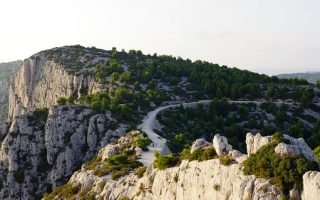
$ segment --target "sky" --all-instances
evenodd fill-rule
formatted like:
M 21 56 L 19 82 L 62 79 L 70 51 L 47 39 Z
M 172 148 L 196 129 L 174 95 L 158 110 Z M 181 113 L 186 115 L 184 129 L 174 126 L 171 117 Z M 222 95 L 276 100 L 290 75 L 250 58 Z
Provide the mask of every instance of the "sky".
M 270 75 L 281 73 L 287 73 L 311 71 L 320 71 L 320 0 L 314 0 L 89 0 L 0 0 L 0 62 L 4 62 L 27 58 L 33 54 L 45 49 L 61 46 L 78 44 L 89 47 L 93 46 L 104 49 L 115 47 L 120 50 L 138 49 L 151 54 L 156 53 L 177 56 L 194 60 L 202 60 Z

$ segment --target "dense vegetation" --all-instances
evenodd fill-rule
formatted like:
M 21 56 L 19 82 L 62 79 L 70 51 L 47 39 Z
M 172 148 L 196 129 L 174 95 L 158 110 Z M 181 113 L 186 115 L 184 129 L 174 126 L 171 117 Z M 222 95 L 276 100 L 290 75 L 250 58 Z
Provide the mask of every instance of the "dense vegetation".
M 178 154 L 186 145 L 190 145 L 193 141 L 199 138 L 204 138 L 210 142 L 214 135 L 218 133 L 226 136 L 234 148 L 245 152 L 245 147 L 244 140 L 247 132 L 259 132 L 263 135 L 270 135 L 277 131 L 285 133 L 295 137 L 303 137 L 313 149 L 320 144 L 320 120 L 310 115 L 305 113 L 305 109 L 297 105 L 289 104 L 277 104 L 270 102 L 266 102 L 258 105 L 254 103 L 242 103 L 240 104 L 230 103 L 225 99 L 215 99 L 207 106 L 201 105 L 195 108 L 185 108 L 181 106 L 175 109 L 166 110 L 156 117 L 164 127 L 157 132 L 169 141 L 169 148 Z M 315 112 L 320 108 L 312 104 L 312 108 Z
M 177 58 L 172 56 L 144 55 L 141 51 L 131 50 L 129 52 L 119 51 L 115 48 L 109 51 L 93 48 L 84 48 L 80 46 L 73 46 L 71 47 L 58 48 L 46 51 L 47 57 L 53 59 L 64 66 L 72 73 L 76 70 L 76 74 L 82 74 L 93 77 L 98 82 L 103 85 L 102 90 L 96 94 L 89 93 L 87 88 L 83 88 L 79 97 L 76 93 L 71 100 L 75 100 L 79 103 L 84 103 L 103 113 L 106 108 L 110 110 L 122 119 L 129 121 L 132 117 L 139 109 L 146 110 L 150 107 L 151 103 L 159 104 L 164 101 L 181 99 L 187 101 L 226 97 L 233 99 L 290 99 L 302 103 L 306 106 L 310 106 L 315 95 L 313 91 L 313 86 L 308 84 L 305 80 L 299 79 L 280 79 L 276 77 L 271 77 L 247 71 L 202 61 L 192 61 L 188 59 Z M 96 57 L 102 57 L 100 61 L 95 63 L 89 62 Z M 73 102 L 66 99 L 61 99 L 63 104 Z M 61 59 L 62 55 L 67 52 L 70 57 Z
M 280 78 L 295 78 L 304 79 L 311 83 L 316 84 L 317 84 L 317 83 L 320 79 L 320 72 L 309 72 L 305 73 L 299 73 L 285 74 L 281 74 L 277 76 Z
M 307 171 L 315 170 L 319 170 L 319 167 L 317 163 L 306 158 L 301 156 L 293 155 L 288 155 L 281 157 L 275 153 L 275 148 L 279 142 L 286 142 L 279 133 L 273 136 L 273 140 L 271 144 L 266 145 L 260 148 L 256 153 L 251 155 L 244 163 L 244 173 L 248 175 L 254 174 L 257 178 L 265 178 L 270 179 L 270 182 L 275 185 L 282 189 L 285 194 L 288 194 L 289 190 L 295 187 L 299 190 L 302 190 L 302 178 L 303 174 Z

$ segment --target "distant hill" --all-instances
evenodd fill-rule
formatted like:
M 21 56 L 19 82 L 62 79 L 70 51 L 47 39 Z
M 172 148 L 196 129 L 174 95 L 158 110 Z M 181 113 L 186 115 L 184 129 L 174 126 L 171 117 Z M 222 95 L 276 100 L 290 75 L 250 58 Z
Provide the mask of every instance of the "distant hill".
M 301 78 L 306 80 L 311 83 L 315 84 L 318 81 L 316 80 L 320 80 L 320 72 L 308 72 L 304 73 L 298 73 L 286 74 L 282 74 L 276 75 L 280 78 Z
M 0 64 L 0 122 L 4 119 L 6 118 L 7 107 L 8 99 L 8 90 L 12 79 L 18 68 L 22 63 L 22 61 L 13 61 L 15 62 L 1 63 Z

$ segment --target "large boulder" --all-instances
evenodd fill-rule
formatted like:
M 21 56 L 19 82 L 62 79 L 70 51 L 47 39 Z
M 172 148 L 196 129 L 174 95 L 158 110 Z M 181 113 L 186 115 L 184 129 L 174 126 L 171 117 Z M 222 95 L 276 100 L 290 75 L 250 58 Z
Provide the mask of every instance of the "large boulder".
M 280 143 L 276 146 L 275 151 L 275 152 L 281 156 L 290 154 L 301 155 L 311 160 L 316 161 L 317 161 L 317 159 L 310 148 L 306 143 L 303 138 L 296 139 L 287 135 L 284 134 L 283 137 L 286 141 L 285 143 L 283 142 Z
M 302 199 L 303 200 L 318 200 L 320 196 L 320 172 L 314 171 L 308 171 L 310 172 L 306 172 L 303 176 L 303 187 L 304 189 L 301 197 Z
M 197 139 L 192 145 L 191 149 L 191 153 L 193 153 L 195 150 L 211 146 L 213 145 L 205 140 L 206 139 L 201 138 L 199 139 Z
M 232 147 L 229 143 L 228 145 L 228 141 L 226 137 L 222 136 L 221 136 L 218 134 L 216 134 L 213 139 L 213 147 L 214 147 L 217 154 L 218 155 L 226 154 L 227 153 L 232 150 Z
M 258 133 L 255 135 L 254 135 L 251 133 L 247 133 L 246 138 L 247 153 L 248 155 L 249 156 L 254 153 L 256 153 L 259 148 L 264 145 L 266 145 L 272 142 L 272 136 L 262 136 L 260 135 L 262 134 Z

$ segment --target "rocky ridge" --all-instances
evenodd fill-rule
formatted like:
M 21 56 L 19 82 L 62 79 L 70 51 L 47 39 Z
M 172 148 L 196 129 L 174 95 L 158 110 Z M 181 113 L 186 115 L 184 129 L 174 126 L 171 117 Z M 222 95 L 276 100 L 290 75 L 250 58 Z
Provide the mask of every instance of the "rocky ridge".
M 82 69 L 91 70 L 90 66 L 95 65 L 108 59 L 108 55 L 103 53 L 104 57 L 99 56 L 94 52 L 86 51 L 81 47 L 65 47 L 45 51 L 35 54 L 28 59 L 24 60 L 16 75 L 9 92 L 9 119 L 13 119 L 15 116 L 19 116 L 29 111 L 33 111 L 37 108 L 46 108 L 54 106 L 59 97 L 66 97 L 70 96 L 79 97 L 85 94 L 100 90 L 101 85 L 94 80 L 91 76 L 87 76 L 83 73 L 79 74 L 73 72 L 75 65 L 77 72 L 81 72 Z
M 201 139 L 197 140 L 193 145 L 193 151 L 199 148 L 206 148 L 213 145 L 217 149 L 224 149 L 218 154 L 231 156 L 236 161 L 232 164 L 227 166 L 222 165 L 218 158 L 201 162 L 184 160 L 178 166 L 162 170 L 155 169 L 153 164 L 147 166 L 146 170 L 142 177 L 139 177 L 133 173 L 130 174 L 117 180 L 111 180 L 109 176 L 105 176 L 99 177 L 94 175 L 93 172 L 84 168 L 74 173 L 70 179 L 68 184 L 72 185 L 99 199 L 118 199 L 126 197 L 130 199 L 182 199 L 258 199 L 280 199 L 282 195 L 280 190 L 276 187 L 270 184 L 268 180 L 256 178 L 254 175 L 245 176 L 242 171 L 242 163 L 248 156 L 230 148 L 226 138 L 216 135 L 212 144 Z M 320 191 L 317 186 L 320 182 L 319 176 L 320 172 L 307 172 L 303 177 L 304 189 L 302 199 L 317 199 L 317 195 Z M 270 137 L 264 137 L 259 134 L 253 136 L 250 132 L 247 135 L 247 147 L 250 151 L 253 149 L 257 150 L 266 143 L 252 142 L 252 140 L 261 141 L 268 141 Z M 112 155 L 115 151 L 114 146 L 108 145 L 101 151 L 107 157 Z M 300 139 L 295 139 L 288 136 L 286 138 L 293 142 L 294 149 L 298 149 Z M 300 197 L 298 191 L 292 190 L 290 194 L 292 198 L 296 197 Z M 312 187 L 307 186 L 312 185 Z

